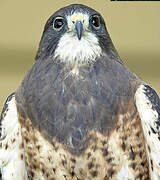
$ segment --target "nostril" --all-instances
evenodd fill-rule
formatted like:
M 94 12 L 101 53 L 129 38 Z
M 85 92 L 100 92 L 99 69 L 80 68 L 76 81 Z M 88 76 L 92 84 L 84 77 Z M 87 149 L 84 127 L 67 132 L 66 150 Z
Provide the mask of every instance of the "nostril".
M 75 24 L 75 21 L 72 21 L 73 24 Z

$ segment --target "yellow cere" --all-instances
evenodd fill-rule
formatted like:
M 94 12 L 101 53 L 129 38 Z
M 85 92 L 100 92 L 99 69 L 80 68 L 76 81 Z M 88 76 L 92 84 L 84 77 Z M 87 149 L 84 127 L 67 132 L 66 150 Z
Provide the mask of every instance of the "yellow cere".
M 81 14 L 74 14 L 72 18 L 72 22 L 76 22 L 76 20 L 81 20 L 83 24 L 84 20 L 84 16 Z

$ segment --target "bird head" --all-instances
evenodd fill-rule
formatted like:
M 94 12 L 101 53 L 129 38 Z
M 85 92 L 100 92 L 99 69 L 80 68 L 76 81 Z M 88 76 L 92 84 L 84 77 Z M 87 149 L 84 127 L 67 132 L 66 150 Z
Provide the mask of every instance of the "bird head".
M 39 50 L 37 54 L 37 59 L 39 58 L 48 56 L 54 59 L 58 59 L 61 63 L 62 62 L 69 64 L 84 64 L 94 62 L 105 52 L 109 55 L 114 47 L 107 31 L 104 20 L 100 14 L 92 8 L 79 4 L 73 4 L 66 7 L 62 8 L 53 14 L 48 20 L 45 26 L 42 38 L 40 43 Z

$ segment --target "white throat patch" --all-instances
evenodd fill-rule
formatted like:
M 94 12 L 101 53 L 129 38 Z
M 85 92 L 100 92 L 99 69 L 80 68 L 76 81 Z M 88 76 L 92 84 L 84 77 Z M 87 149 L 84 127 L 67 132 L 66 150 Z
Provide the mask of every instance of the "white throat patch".
M 71 21 L 74 14 L 72 16 L 68 16 L 67 19 L 69 31 L 64 34 L 60 39 L 56 49 L 55 51 L 54 58 L 58 58 L 61 62 L 64 62 L 70 65 L 77 66 L 85 64 L 94 62 L 96 59 L 96 58 L 101 56 L 102 52 L 102 50 L 100 46 L 97 38 L 95 34 L 89 31 L 84 31 L 82 36 L 81 40 L 78 40 L 78 38 L 75 32 L 69 30 L 72 29 L 73 31 L 72 23 Z M 86 15 L 84 17 L 84 24 L 85 30 L 87 27 L 85 26 L 88 26 L 88 19 Z
M 55 58 L 58 58 L 60 61 L 65 62 L 71 64 L 84 64 L 92 62 L 94 62 L 97 57 L 101 56 L 102 52 L 102 50 L 95 35 L 89 32 L 85 32 L 85 34 L 83 35 L 81 40 L 78 40 L 77 36 L 74 35 L 70 32 L 65 34 L 61 37 L 57 47 L 55 51 Z

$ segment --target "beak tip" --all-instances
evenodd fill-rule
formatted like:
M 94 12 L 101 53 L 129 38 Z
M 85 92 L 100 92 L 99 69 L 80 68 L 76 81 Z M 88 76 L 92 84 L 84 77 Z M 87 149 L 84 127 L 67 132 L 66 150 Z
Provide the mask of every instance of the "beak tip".
M 81 36 L 78 36 L 78 40 L 81 40 Z

